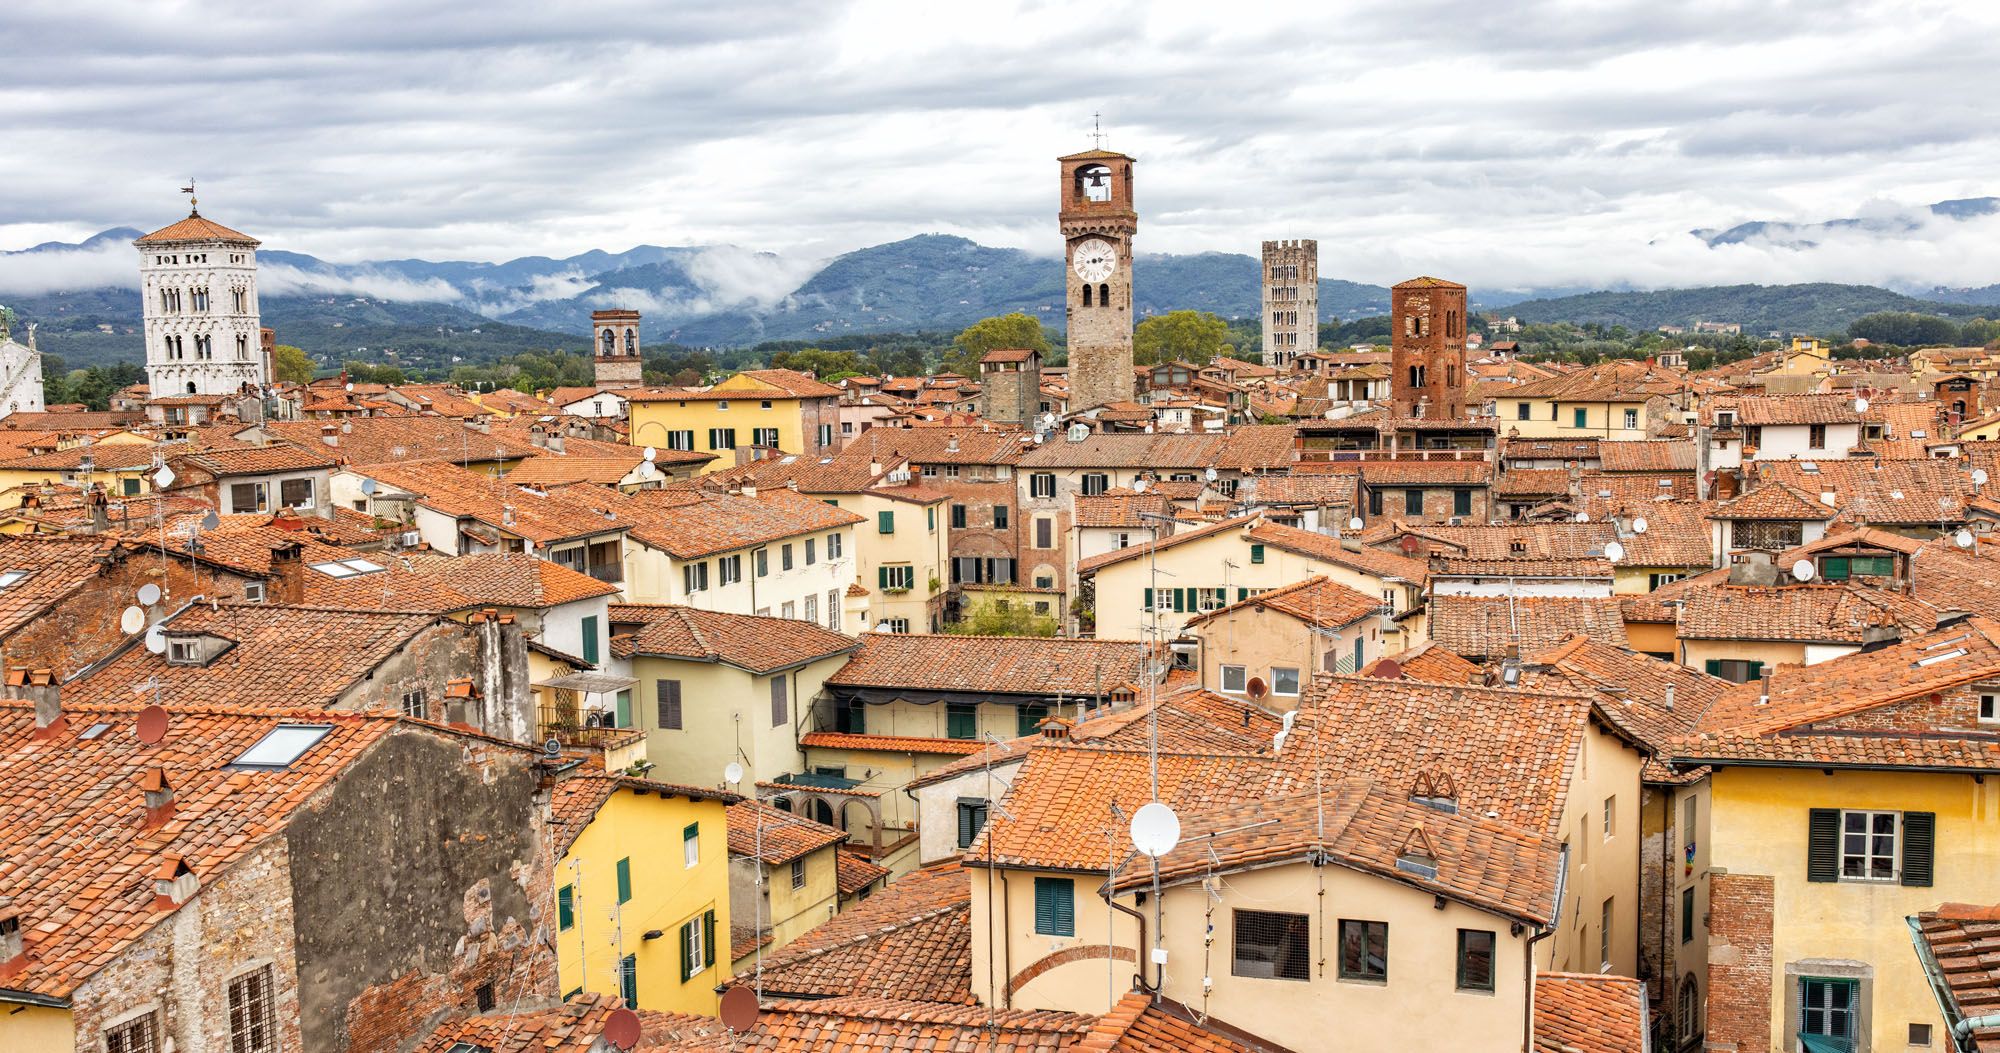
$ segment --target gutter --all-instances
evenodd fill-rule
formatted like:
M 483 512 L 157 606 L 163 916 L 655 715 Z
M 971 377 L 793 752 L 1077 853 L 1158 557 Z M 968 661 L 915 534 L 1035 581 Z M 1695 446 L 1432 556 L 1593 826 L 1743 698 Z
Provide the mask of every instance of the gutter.
M 1948 767 L 1925 765 L 1863 764 L 1731 759 L 1707 759 L 1696 757 L 1674 757 L 1666 761 L 1670 766 L 1679 767 L 1707 766 L 1712 767 L 1746 767 L 1791 768 L 1805 770 L 1836 770 L 1968 775 L 1982 780 L 1986 775 L 2000 774 L 2000 768 Z
M 69 1009 L 73 1005 L 70 999 L 37 994 L 23 990 L 8 989 L 0 988 L 0 1004 L 10 1003 L 31 1006 L 61 1009 Z
M 1158 995 L 1162 987 L 1162 980 L 1156 975 L 1154 983 L 1148 984 L 1145 977 L 1145 966 L 1147 941 L 1146 937 L 1147 929 L 1144 913 L 1117 903 L 1111 890 L 1107 888 L 1101 893 L 1110 908 L 1134 918 L 1138 922 L 1139 946 L 1138 972 L 1134 979 L 1141 990 L 1153 995 Z

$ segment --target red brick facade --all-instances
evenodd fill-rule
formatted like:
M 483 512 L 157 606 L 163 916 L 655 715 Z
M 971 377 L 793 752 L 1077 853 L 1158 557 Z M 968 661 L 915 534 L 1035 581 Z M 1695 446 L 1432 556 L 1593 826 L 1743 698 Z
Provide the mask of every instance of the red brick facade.
M 1463 417 L 1466 396 L 1465 339 L 1467 291 L 1464 286 L 1431 278 L 1418 278 L 1392 287 L 1392 398 L 1397 416 L 1439 419 Z
M 1710 879 L 1710 913 L 1709 974 L 1706 1019 L 1706 1049 L 1762 1053 L 1772 1048 L 1770 1020 L 1773 978 L 1773 877 L 1761 875 L 1717 874 Z

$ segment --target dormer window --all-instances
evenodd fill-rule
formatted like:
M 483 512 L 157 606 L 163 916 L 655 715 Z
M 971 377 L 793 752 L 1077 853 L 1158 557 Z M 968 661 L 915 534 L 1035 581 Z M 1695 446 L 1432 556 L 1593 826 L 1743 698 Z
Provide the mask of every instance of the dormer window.
M 201 665 L 201 649 L 198 641 L 177 639 L 168 641 L 167 656 L 168 663 L 174 665 Z

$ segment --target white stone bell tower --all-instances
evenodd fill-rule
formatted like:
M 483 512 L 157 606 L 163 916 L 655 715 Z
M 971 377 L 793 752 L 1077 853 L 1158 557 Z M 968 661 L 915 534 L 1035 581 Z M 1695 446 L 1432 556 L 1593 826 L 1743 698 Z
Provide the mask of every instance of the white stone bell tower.
M 192 197 L 189 217 L 134 241 L 139 251 L 148 383 L 151 397 L 236 394 L 262 391 L 269 384 L 269 365 L 261 345 L 259 309 L 255 277 L 257 240 L 200 216 Z

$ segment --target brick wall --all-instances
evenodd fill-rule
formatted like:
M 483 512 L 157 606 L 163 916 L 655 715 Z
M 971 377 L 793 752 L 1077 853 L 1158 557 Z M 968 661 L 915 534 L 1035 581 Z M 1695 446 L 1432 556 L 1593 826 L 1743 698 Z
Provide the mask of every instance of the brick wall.
M 1770 1021 L 1773 978 L 1773 878 L 1763 875 L 1716 874 L 1710 879 L 1709 976 L 1706 1018 L 1706 1049 L 1762 1053 L 1772 1048 Z
M 1820 722 L 1820 727 L 1876 731 L 1920 732 L 1945 729 L 1983 730 L 1978 720 L 1980 689 L 1971 685 L 1964 685 L 1945 692 L 1934 692 L 1891 705 L 1870 709 L 1835 720 Z
M 166 596 L 154 609 L 161 614 L 171 612 L 198 595 L 206 597 L 239 598 L 246 579 L 208 567 L 197 568 L 184 560 L 161 560 L 158 554 L 119 552 L 101 572 L 98 579 L 62 598 L 48 615 L 31 620 L 4 641 L 7 661 L 10 665 L 53 669 L 65 677 L 111 652 L 127 638 L 118 623 L 125 608 L 137 604 L 138 589 L 147 583 L 159 585 Z

